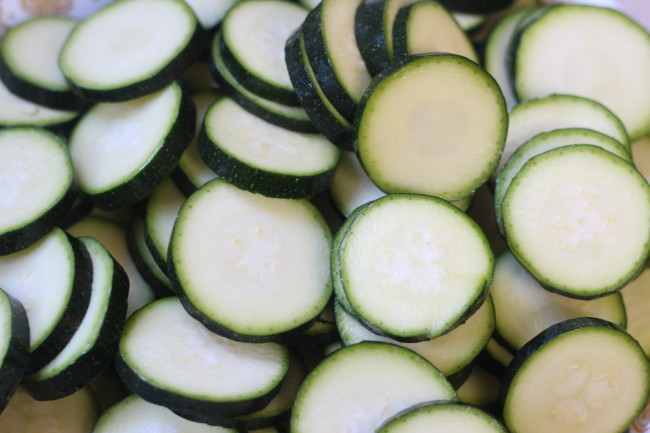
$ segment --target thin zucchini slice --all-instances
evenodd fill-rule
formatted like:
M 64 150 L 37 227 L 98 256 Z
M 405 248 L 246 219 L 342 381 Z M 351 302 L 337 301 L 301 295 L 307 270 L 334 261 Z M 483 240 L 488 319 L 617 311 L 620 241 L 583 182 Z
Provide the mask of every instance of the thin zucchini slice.
M 97 205 L 107 210 L 125 208 L 147 197 L 153 190 L 176 166 L 183 152 L 189 145 L 193 135 L 195 120 L 195 107 L 178 83 L 173 83 L 164 89 L 146 96 L 125 102 L 95 104 L 77 123 L 70 137 L 69 146 L 80 189 L 92 197 Z
M 562 128 L 583 128 L 595 130 L 611 137 L 628 147 L 630 142 L 625 127 L 619 118 L 609 109 L 597 101 L 569 94 L 557 94 L 529 100 L 517 104 L 509 113 L 509 120 L 507 137 L 501 159 L 492 176 L 493 181 L 495 179 L 514 151 L 525 142 L 539 133 Z
M 363 206 L 342 235 L 339 246 L 332 251 L 339 259 L 332 265 L 339 266 L 339 279 L 352 313 L 377 333 L 387 335 L 399 340 L 420 340 L 433 338 L 449 331 L 461 323 L 479 308 L 486 296 L 494 265 L 494 258 L 484 233 L 466 214 L 447 202 L 436 197 L 413 194 L 391 194 Z
M 92 391 L 87 386 L 67 397 L 55 400 L 45 401 L 39 401 L 30 396 L 26 390 L 21 386 L 14 395 L 5 409 L 0 415 L 0 431 L 21 433 L 36 432 L 61 433 L 87 433 L 91 431 L 100 414 L 100 410 L 96 399 Z
M 451 431 L 460 432 L 485 433 L 507 433 L 499 421 L 486 411 L 465 404 L 438 402 L 419 404 L 407 409 L 390 419 L 378 429 L 376 433 L 416 433 L 425 431 L 429 433 L 443 433 Z
M 184 70 L 196 60 L 204 47 L 205 37 L 193 11 L 183 0 L 119 0 L 102 8 L 79 23 L 67 39 L 60 52 L 59 63 L 62 73 L 74 89 L 88 100 L 102 102 L 119 102 L 141 97 L 167 87 Z
M 93 429 L 93 433 L 141 433 L 145 431 L 172 433 L 238 433 L 234 429 L 212 426 L 187 420 L 175 414 L 162 406 L 151 403 L 134 394 L 132 394 L 117 403 L 102 413 Z
M 173 411 L 202 413 L 208 416 L 236 416 L 260 409 L 269 402 L 276 392 L 288 369 L 288 353 L 286 347 L 275 343 L 264 343 L 256 344 L 236 342 L 220 336 L 210 331 L 189 315 L 176 297 L 169 297 L 152 302 L 134 314 L 127 320 L 120 341 L 116 367 L 120 377 L 131 390 L 147 401 L 165 406 Z
M 631 139 L 634 140 L 650 132 L 650 101 L 644 96 L 650 93 L 650 32 L 617 9 L 587 5 L 557 5 L 552 7 L 521 31 L 516 49 L 513 74 L 518 97 L 523 100 L 542 97 L 557 93 L 569 93 L 596 100 L 610 109 L 621 119 Z
M 105 369 L 114 360 L 120 333 L 126 317 L 128 289 L 128 278 L 125 272 L 98 240 L 88 237 L 80 237 L 88 251 L 92 260 L 93 276 L 89 306 L 79 327 L 63 350 L 49 363 L 34 373 L 23 378 L 23 384 L 29 393 L 38 400 L 52 400 L 62 398 L 70 395 L 87 385 Z
M 302 107 L 282 104 L 262 97 L 248 90 L 240 84 L 228 69 L 223 60 L 222 52 L 222 35 L 219 30 L 213 39 L 211 55 L 211 69 L 213 78 L 226 93 L 245 109 L 270 123 L 298 132 L 316 132 L 316 129 L 305 111 Z
M 0 77 L 10 91 L 16 95 L 40 105 L 61 110 L 81 110 L 86 104 L 81 96 L 73 92 L 62 73 L 58 64 L 58 59 L 62 46 L 77 23 L 74 19 L 58 16 L 42 16 L 33 18 L 7 30 L 2 39 L 2 44 L 0 50 Z
M 286 42 L 285 51 L 285 59 L 292 84 L 301 105 L 318 131 L 334 144 L 346 150 L 351 150 L 353 138 L 352 131 L 352 124 L 341 115 L 323 93 L 317 81 L 306 54 L 304 46 L 304 39 L 302 32 L 298 30 L 292 34 Z
M 452 14 L 459 26 L 463 31 L 468 33 L 478 29 L 486 22 L 488 18 L 486 14 L 478 14 L 459 12 L 452 12 Z
M 648 326 L 650 316 L 649 313 L 650 304 L 648 288 L 650 285 L 650 268 L 646 267 L 630 282 L 620 291 L 627 315 L 627 322 L 626 331 L 637 340 L 646 353 L 650 356 L 650 326 Z
M 574 145 L 560 147 L 531 158 L 513 179 L 503 200 L 502 210 L 505 233 L 511 251 L 528 271 L 545 286 L 568 296 L 583 299 L 600 297 L 620 289 L 639 272 L 646 262 L 650 249 L 650 186 L 634 166 L 607 151 L 593 145 Z
M 501 212 L 501 205 L 506 192 L 513 178 L 525 163 L 532 157 L 544 152 L 561 146 L 577 144 L 586 144 L 598 146 L 631 163 L 632 158 L 628 147 L 608 136 L 590 129 L 580 128 L 562 128 L 541 133 L 536 135 L 516 149 L 498 175 L 494 190 L 494 203 L 496 219 L 499 229 L 503 234 L 503 222 Z
M 301 30 L 303 34 L 306 54 L 315 76 L 325 96 L 342 116 L 350 121 L 354 119 L 359 101 L 371 79 L 358 47 L 355 35 L 355 15 L 358 7 L 364 0 L 324 0 L 315 8 L 310 11 L 301 26 Z
M 301 26 L 308 13 L 306 9 L 297 4 L 282 0 L 249 0 L 238 3 L 229 10 L 222 22 L 223 47 L 221 52 L 225 65 L 239 83 L 250 91 L 270 100 L 287 105 L 300 105 L 289 77 L 284 57 L 284 45 L 291 33 Z
M 506 137 L 508 120 L 504 99 L 498 85 L 487 72 L 475 63 L 462 56 L 450 54 L 424 54 L 408 56 L 394 63 L 373 79 L 362 99 L 354 125 L 357 136 L 355 148 L 361 162 L 369 176 L 380 189 L 388 193 L 406 192 L 433 195 L 449 200 L 458 200 L 468 197 L 489 178 L 499 161 Z
M 353 316 L 348 313 L 339 303 L 335 304 L 336 324 L 342 341 L 346 346 L 363 341 L 380 341 L 400 345 L 413 350 L 429 361 L 445 375 L 449 377 L 459 372 L 472 363 L 487 343 L 495 328 L 495 318 L 494 307 L 489 296 L 481 307 L 462 324 L 449 332 L 433 339 L 415 343 L 405 343 L 375 334 L 364 326 Z
M 320 134 L 309 134 L 296 132 L 271 124 L 249 112 L 227 96 L 213 103 L 206 113 L 198 144 L 199 154 L 204 162 L 220 177 L 242 189 L 270 197 L 285 198 L 307 198 L 325 190 L 329 184 L 331 177 L 340 157 L 340 150 Z
M 478 63 L 478 56 L 474 47 L 465 32 L 461 29 L 451 13 L 439 2 L 427 0 L 421 0 L 403 7 L 398 11 L 393 24 L 393 61 L 398 60 L 409 55 L 436 52 L 442 52 L 461 55 Z
M 53 228 L 46 236 L 28 248 L 17 253 L 0 257 L 0 286 L 11 296 L 19 301 L 25 308 L 29 322 L 30 338 L 30 358 L 26 373 L 30 374 L 52 360 L 68 343 L 81 323 L 89 305 L 93 272 L 91 259 L 85 246 L 78 240 L 57 228 Z
M 144 217 L 145 225 L 145 239 L 150 252 L 160 269 L 167 269 L 168 255 L 168 248 L 174 223 L 180 209 L 186 198 L 181 192 L 170 178 L 166 178 L 161 183 L 152 193 L 149 197 L 146 204 Z
M 316 318 L 326 305 L 332 292 L 328 265 L 331 234 L 322 215 L 312 204 L 305 200 L 271 198 L 241 190 L 220 179 L 214 179 L 186 200 L 181 209 L 172 234 L 170 248 L 170 277 L 188 311 L 211 330 L 241 341 L 266 341 L 275 340 L 284 335 L 302 331 Z
M 426 360 L 410 350 L 391 344 L 379 342 L 364 342 L 337 349 L 317 365 L 308 375 L 299 388 L 291 415 L 291 431 L 297 433 L 325 433 L 349 431 L 374 431 L 386 420 L 400 411 L 420 402 L 438 400 L 456 401 L 457 397 L 452 387 L 442 374 Z
M 54 134 L 39 128 L 25 128 L 6 129 L 0 131 L 0 211 L 0 256 L 18 252 L 32 245 L 44 236 L 56 225 L 61 224 L 71 208 L 76 196 L 76 189 L 74 183 L 74 171 L 70 154 L 64 141 Z
M 496 332 L 511 349 L 517 350 L 539 333 L 548 327 L 561 321 L 576 317 L 597 317 L 611 322 L 624 328 L 627 322 L 626 309 L 620 293 L 615 293 L 592 300 L 582 300 L 570 298 L 544 289 L 517 261 L 510 251 L 505 251 L 497 257 L 493 280 L 490 291 L 495 306 L 496 316 Z
M 647 357 L 636 341 L 624 331 L 604 320 L 593 318 L 577 318 L 561 322 L 546 329 L 518 351 L 507 370 L 503 383 L 503 418 L 508 431 L 518 433 L 546 431 L 558 433 L 604 433 L 624 431 L 643 410 L 650 394 L 650 364 Z
M 330 186 L 329 191 L 337 208 L 346 218 L 350 216 L 354 210 L 359 206 L 379 198 L 387 194 L 378 188 L 366 174 L 358 158 L 353 152 L 342 151 L 339 163 L 336 168 Z
M 0 412 L 3 411 L 16 391 L 26 369 L 29 355 L 29 347 L 30 335 L 28 319 L 25 309 L 21 303 L 6 292 L 0 289 L 0 339 Z

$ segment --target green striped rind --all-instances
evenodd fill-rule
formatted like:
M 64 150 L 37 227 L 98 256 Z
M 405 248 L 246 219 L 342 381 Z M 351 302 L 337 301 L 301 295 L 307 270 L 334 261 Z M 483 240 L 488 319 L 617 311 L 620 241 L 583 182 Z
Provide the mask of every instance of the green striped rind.
M 221 52 L 222 46 L 222 36 L 219 30 L 213 40 L 210 61 L 211 74 L 222 90 L 245 109 L 270 123 L 295 131 L 309 133 L 316 132 L 316 129 L 306 113 L 298 107 L 280 104 L 264 98 L 249 91 L 236 80 L 224 63 Z
M 355 33 L 359 49 L 370 74 L 374 76 L 391 64 L 391 60 L 388 49 L 388 46 L 384 32 L 384 11 L 385 1 L 364 0 L 359 6 L 355 18 Z
M 89 194 L 97 206 L 105 210 L 114 210 L 128 207 L 144 199 L 157 187 L 159 183 L 175 169 L 182 154 L 190 144 L 194 133 L 196 112 L 194 104 L 189 96 L 183 91 L 179 89 L 179 94 L 178 114 L 175 121 L 156 152 L 136 174 L 129 180 L 111 189 L 102 192 Z
M 347 150 L 352 150 L 353 133 L 351 124 L 341 116 L 325 97 L 316 81 L 306 56 L 302 34 L 299 29 L 288 38 L 285 48 L 285 57 L 291 81 L 301 104 L 317 130 L 335 145 Z
M 353 120 L 356 112 L 357 104 L 344 89 L 337 76 L 326 45 L 323 33 L 328 30 L 323 22 L 323 13 L 322 15 L 323 1 L 317 7 L 310 11 L 301 27 L 304 43 L 304 48 L 316 79 L 321 88 L 324 95 L 341 115 L 349 121 Z
M 5 321 L 6 319 L 8 341 L 2 342 L 4 346 L 2 349 L 4 353 L 0 353 L 0 412 L 4 409 L 15 392 L 22 378 L 28 362 L 30 339 L 28 319 L 24 308 L 22 304 L 1 289 L 0 290 L 0 304 L 2 304 L 0 311 Z
M 23 379 L 23 385 L 36 400 L 53 400 L 65 397 L 72 394 L 82 388 L 95 378 L 112 363 L 115 355 L 119 338 L 126 316 L 129 281 L 126 273 L 119 263 L 113 258 L 97 240 L 87 237 L 83 237 L 78 239 L 92 248 L 99 248 L 105 251 L 104 256 L 97 259 L 102 262 L 101 266 L 108 266 L 113 270 L 110 279 L 110 293 L 106 298 L 102 316 L 97 318 L 98 329 L 91 347 L 78 354 L 79 356 L 70 360 L 71 362 L 52 372 L 37 372 Z

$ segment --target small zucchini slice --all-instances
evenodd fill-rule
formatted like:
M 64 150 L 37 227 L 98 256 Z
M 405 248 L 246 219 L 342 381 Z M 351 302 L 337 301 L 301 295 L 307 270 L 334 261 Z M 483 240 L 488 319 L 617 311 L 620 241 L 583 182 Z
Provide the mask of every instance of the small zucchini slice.
M 593 318 L 574 318 L 549 327 L 531 340 L 515 355 L 504 376 L 501 400 L 503 404 L 503 418 L 508 431 L 515 433 L 524 433 L 545 431 L 559 433 L 607 433 L 624 431 L 642 411 L 650 395 L 650 362 L 638 343 L 625 331 L 605 320 Z
M 0 289 L 0 333 L 0 412 L 3 411 L 16 391 L 26 369 L 29 355 L 29 347 L 30 335 L 27 314 L 22 304 L 6 292 Z

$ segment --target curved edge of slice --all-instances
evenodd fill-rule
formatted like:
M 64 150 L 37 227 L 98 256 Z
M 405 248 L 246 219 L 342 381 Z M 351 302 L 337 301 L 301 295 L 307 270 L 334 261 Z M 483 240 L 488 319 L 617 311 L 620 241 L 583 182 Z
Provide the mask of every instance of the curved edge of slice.
M 0 316 L 2 320 L 2 341 L 0 341 L 0 412 L 5 408 L 16 391 L 21 381 L 27 365 L 29 356 L 29 345 L 30 339 L 28 319 L 23 305 L 17 300 L 0 288 Z

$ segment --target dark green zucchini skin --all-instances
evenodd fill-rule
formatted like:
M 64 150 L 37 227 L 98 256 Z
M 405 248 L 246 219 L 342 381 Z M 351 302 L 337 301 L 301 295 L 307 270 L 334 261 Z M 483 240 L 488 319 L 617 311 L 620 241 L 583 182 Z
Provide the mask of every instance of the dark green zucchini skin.
M 485 14 L 498 11 L 507 7 L 513 4 L 516 0 L 438 0 L 440 3 L 451 11 L 475 14 Z
M 47 379 L 32 381 L 27 378 L 23 381 L 23 385 L 31 396 L 37 400 L 54 400 L 68 396 L 82 388 L 93 380 L 113 362 L 119 341 L 120 336 L 126 317 L 129 286 L 128 276 L 120 264 L 113 257 L 113 269 L 112 288 L 103 323 L 95 344 L 86 352 L 74 362 L 64 369 L 58 374 Z
M 158 184 L 175 169 L 182 154 L 189 145 L 193 137 L 195 128 L 196 110 L 194 103 L 186 92 L 182 91 L 177 117 L 168 134 L 157 152 L 147 164 L 129 181 L 109 190 L 96 194 L 90 194 L 96 206 L 105 210 L 113 210 L 125 208 L 141 201 L 148 197 Z
M 173 82 L 193 63 L 201 58 L 208 40 L 206 32 L 197 22 L 192 36 L 185 48 L 173 59 L 157 73 L 143 80 L 112 89 L 99 89 L 89 88 L 77 85 L 73 81 L 69 81 L 72 90 L 82 98 L 89 102 L 121 102 L 141 97 L 162 89 Z
M 245 88 L 251 92 L 269 100 L 279 103 L 292 106 L 300 106 L 300 103 L 294 91 L 278 87 L 263 80 L 245 68 L 240 62 L 230 49 L 222 37 L 220 50 L 225 67 L 229 70 L 235 79 Z
M 56 357 L 60 351 L 64 349 L 74 335 L 82 321 L 88 308 L 91 294 L 93 275 L 93 266 L 91 257 L 85 245 L 78 239 L 66 233 L 73 252 L 75 264 L 73 283 L 73 289 L 65 311 L 52 331 L 39 346 L 31 352 L 25 374 L 29 375 L 39 370 Z
M 341 115 L 349 121 L 353 121 L 356 111 L 357 105 L 345 91 L 338 80 L 330 59 L 328 49 L 323 38 L 322 5 L 322 1 L 318 6 L 310 11 L 302 25 L 301 30 L 303 35 L 305 51 L 316 78 L 324 94 Z
M 181 169 L 179 165 L 171 172 L 170 176 L 180 191 L 187 197 L 188 197 L 197 190 L 201 186 L 194 183 L 188 176 L 186 172 Z
M 68 216 L 78 194 L 76 186 L 72 183 L 60 201 L 45 213 L 26 225 L 11 231 L 0 234 L 0 256 L 18 252 L 27 248 L 35 243 L 43 237 L 54 227 L 63 223 Z
M 367 68 L 372 76 L 377 74 L 391 63 L 384 31 L 384 7 L 385 0 L 364 0 L 359 6 L 355 18 L 355 34 L 358 46 Z
M 215 172 L 217 176 L 242 189 L 269 197 L 280 198 L 290 198 L 294 199 L 307 198 L 326 190 L 330 183 L 334 173 L 334 167 L 327 171 L 314 175 L 302 176 L 271 172 L 250 166 L 245 163 L 234 158 L 213 143 L 206 133 L 205 128 L 201 129 L 198 144 L 199 154 L 206 165 Z
M 28 319 L 24 307 L 19 301 L 7 294 L 11 307 L 11 327 L 12 335 L 5 355 L 0 366 L 0 412 L 4 409 L 15 392 L 22 378 L 28 362 L 29 355 L 30 335 Z
M 244 87 L 236 81 L 229 71 L 225 69 L 221 52 L 221 36 L 219 32 L 215 35 L 213 42 L 209 65 L 212 77 L 222 91 L 229 96 L 243 108 L 268 122 L 287 129 L 298 132 L 311 133 L 318 132 L 310 120 L 306 119 L 291 118 L 275 112 L 270 111 L 245 95 L 237 87 Z
M 309 72 L 306 68 L 301 41 L 301 32 L 298 30 L 291 35 L 287 41 L 285 48 L 285 59 L 289 72 L 290 78 L 301 104 L 317 130 L 322 134 L 331 142 L 341 148 L 347 150 L 352 150 L 353 135 L 352 130 L 348 128 L 332 115 L 325 106 L 322 100 L 318 94 L 311 79 Z
M 22 78 L 13 71 L 5 61 L 3 56 L 0 55 L 0 78 L 9 91 L 18 96 L 24 99 L 49 108 L 61 110 L 76 111 L 83 111 L 88 104 L 82 96 L 70 90 L 54 90 L 39 86 L 29 81 Z
M 116 371 L 119 377 L 131 391 L 149 402 L 166 407 L 185 418 L 204 419 L 203 424 L 208 420 L 218 420 L 225 419 L 259 410 L 268 404 L 279 390 L 279 385 L 265 395 L 249 400 L 213 402 L 181 395 L 157 386 L 149 382 L 130 367 L 118 351 L 115 364 Z

